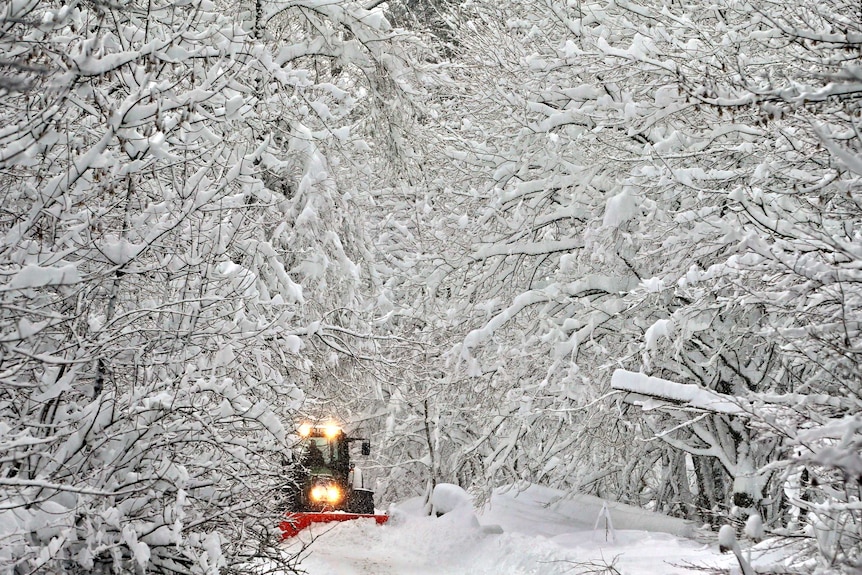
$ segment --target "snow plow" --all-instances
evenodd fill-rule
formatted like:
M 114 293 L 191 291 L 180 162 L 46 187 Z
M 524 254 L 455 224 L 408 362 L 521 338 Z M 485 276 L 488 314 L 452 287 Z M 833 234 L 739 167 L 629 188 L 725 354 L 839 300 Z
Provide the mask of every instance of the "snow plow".
M 365 514 L 348 513 L 344 512 L 340 513 L 335 512 L 329 513 L 321 512 L 317 513 L 313 512 L 304 513 L 288 512 L 279 526 L 283 540 L 294 536 L 312 524 L 317 523 L 325 523 L 367 518 L 375 520 L 377 524 L 383 524 L 389 519 L 389 515 Z
M 290 538 L 314 523 L 327 523 L 367 518 L 374 519 L 377 524 L 384 524 L 388 519 L 387 515 L 375 514 L 373 492 L 365 487 L 361 469 L 350 463 L 350 444 L 361 441 L 361 455 L 370 455 L 370 442 L 363 438 L 347 436 L 341 427 L 333 423 L 318 425 L 306 423 L 299 427 L 298 432 L 301 438 L 299 445 L 299 460 L 293 471 L 293 483 L 288 498 L 288 509 L 283 520 L 279 525 L 282 539 Z

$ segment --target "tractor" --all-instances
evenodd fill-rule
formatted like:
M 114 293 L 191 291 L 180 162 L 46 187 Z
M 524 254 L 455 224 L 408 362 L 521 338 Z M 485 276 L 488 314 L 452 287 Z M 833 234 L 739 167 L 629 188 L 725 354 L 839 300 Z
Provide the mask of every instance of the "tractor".
M 293 485 L 288 498 L 289 511 L 280 525 L 283 538 L 291 537 L 312 523 L 340 521 L 362 518 L 374 518 L 380 525 L 389 518 L 385 515 L 375 515 L 373 492 L 365 487 L 361 470 L 350 463 L 350 444 L 361 441 L 361 453 L 366 456 L 370 454 L 370 442 L 363 438 L 347 436 L 341 427 L 335 424 L 314 425 L 306 423 L 299 427 L 298 432 L 301 438 L 298 447 L 298 459 L 293 466 Z

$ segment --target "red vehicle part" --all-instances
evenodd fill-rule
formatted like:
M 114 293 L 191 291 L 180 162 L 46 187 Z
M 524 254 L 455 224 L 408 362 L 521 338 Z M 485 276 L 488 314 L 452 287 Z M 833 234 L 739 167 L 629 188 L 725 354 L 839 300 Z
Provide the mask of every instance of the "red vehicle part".
M 299 532 L 314 523 L 324 523 L 346 521 L 364 518 L 371 518 L 375 520 L 377 524 L 382 525 L 389 519 L 389 515 L 362 514 L 338 512 L 287 512 L 285 518 L 279 525 L 282 535 L 282 540 L 295 536 Z

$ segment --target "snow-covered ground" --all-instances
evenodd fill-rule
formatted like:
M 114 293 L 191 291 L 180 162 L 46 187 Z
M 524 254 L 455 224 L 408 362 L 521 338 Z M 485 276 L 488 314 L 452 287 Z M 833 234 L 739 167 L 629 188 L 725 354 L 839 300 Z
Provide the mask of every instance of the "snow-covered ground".
M 421 515 L 421 504 L 415 500 L 391 507 L 389 524 L 378 526 L 371 519 L 313 526 L 285 544 L 286 550 L 297 553 L 305 543 L 307 556 L 300 566 L 311 575 L 421 575 L 436 574 L 459 575 L 571 575 L 581 573 L 635 575 L 668 575 L 704 573 L 691 566 L 738 569 L 732 556 L 719 554 L 717 539 L 687 538 L 695 532 L 689 523 L 618 504 L 609 504 L 607 508 L 613 528 L 607 528 L 602 500 L 588 496 L 565 499 L 558 491 L 532 485 L 520 493 L 513 489 L 497 491 L 484 508 L 475 512 L 470 505 L 458 505 L 456 494 L 450 493 L 439 504 L 452 510 L 438 518 Z M 613 565 L 616 571 L 604 569 L 604 565 Z

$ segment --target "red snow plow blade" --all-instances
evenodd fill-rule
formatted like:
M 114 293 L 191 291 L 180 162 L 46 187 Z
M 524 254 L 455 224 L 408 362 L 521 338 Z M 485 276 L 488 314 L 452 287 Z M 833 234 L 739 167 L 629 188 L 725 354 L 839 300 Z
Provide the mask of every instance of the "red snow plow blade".
M 383 525 L 389 519 L 389 515 L 364 514 L 337 512 L 288 512 L 285 516 L 285 520 L 278 524 L 282 534 L 282 540 L 292 537 L 313 523 L 324 523 L 346 521 L 364 518 L 371 518 L 375 520 L 377 524 Z

